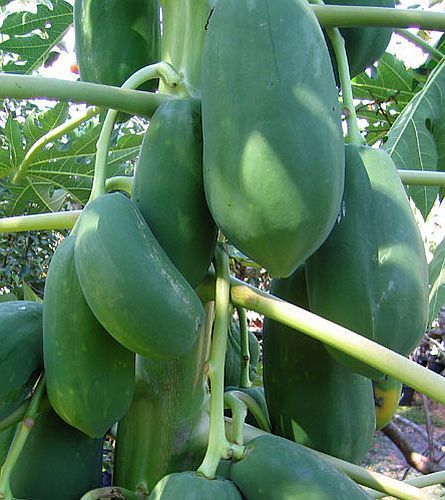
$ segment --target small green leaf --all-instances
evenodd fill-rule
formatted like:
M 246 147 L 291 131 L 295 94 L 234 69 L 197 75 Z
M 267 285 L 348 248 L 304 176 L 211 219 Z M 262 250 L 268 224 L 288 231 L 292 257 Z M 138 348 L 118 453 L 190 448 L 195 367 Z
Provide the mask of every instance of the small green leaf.
M 32 286 L 28 285 L 25 281 L 22 284 L 23 290 L 24 300 L 37 302 L 39 303 L 43 303 L 43 301 L 34 291 L 31 287 Z

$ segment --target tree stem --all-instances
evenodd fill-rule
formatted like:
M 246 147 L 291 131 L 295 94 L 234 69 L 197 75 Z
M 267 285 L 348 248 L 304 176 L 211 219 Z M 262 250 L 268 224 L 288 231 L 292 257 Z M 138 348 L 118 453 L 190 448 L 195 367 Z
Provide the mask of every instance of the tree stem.
M 436 62 L 440 62 L 445 55 L 437 49 L 431 45 L 423 39 L 410 31 L 406 29 L 396 29 L 395 32 L 396 33 L 414 44 L 430 55 L 432 59 L 436 61 Z
M 250 388 L 252 385 L 249 372 L 250 368 L 250 355 L 249 338 L 249 334 L 247 326 L 247 319 L 246 312 L 244 308 L 237 308 L 239 320 L 240 330 L 241 363 L 240 380 L 240 387 L 245 388 Z
M 445 31 L 445 13 L 432 12 L 410 9 L 400 9 L 390 8 L 354 6 L 311 5 L 313 11 L 323 27 L 348 27 L 371 26 L 382 27 L 403 28 L 416 27 L 427 30 Z

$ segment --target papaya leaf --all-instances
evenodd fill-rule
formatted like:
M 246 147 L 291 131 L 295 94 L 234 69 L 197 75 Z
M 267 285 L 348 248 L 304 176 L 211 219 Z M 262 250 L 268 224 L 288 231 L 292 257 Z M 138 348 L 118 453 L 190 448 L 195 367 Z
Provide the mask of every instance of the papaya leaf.
M 8 61 L 2 66 L 2 71 L 21 74 L 28 74 L 43 65 L 51 52 L 53 47 L 60 42 L 73 20 L 73 10 L 71 4 L 63 0 L 52 0 L 52 9 L 43 4 L 39 4 L 35 12 L 24 11 L 11 13 L 5 18 L 0 30 L 0 34 L 5 40 L 0 43 L 0 50 L 3 59 Z
M 20 126 L 14 115 L 12 113 L 8 113 L 5 129 L 4 130 L 6 142 L 8 143 L 9 149 L 9 153 L 10 163 L 15 169 L 22 160 L 24 156 L 24 139 L 22 131 Z
M 429 323 L 431 324 L 438 316 L 440 309 L 445 302 L 445 239 L 437 246 L 432 260 L 429 265 L 429 282 L 430 286 L 429 297 Z
M 43 111 L 36 110 L 28 115 L 25 121 L 23 132 L 25 139 L 30 146 L 43 136 L 64 122 L 68 119 L 69 105 L 66 103 L 60 102 L 51 109 Z
M 5 215 L 15 215 L 25 213 L 36 213 L 60 210 L 67 201 L 81 208 L 86 202 L 90 194 L 93 179 L 96 151 L 96 145 L 101 129 L 100 125 L 91 124 L 79 131 L 71 132 L 65 136 L 64 140 L 48 144 L 46 148 L 39 151 L 33 158 L 28 168 L 26 178 L 16 185 L 7 180 L 2 184 L 9 194 L 9 201 L 5 210 Z M 114 140 L 108 157 L 107 176 L 128 174 L 131 169 L 131 164 L 138 154 L 143 134 L 127 134 Z
M 43 303 L 43 301 L 35 292 L 31 287 L 29 284 L 24 281 L 23 281 L 22 285 L 23 289 L 24 300 L 37 302 L 39 303 Z
M 391 157 L 399 169 L 430 170 L 445 170 L 445 60 L 443 60 L 431 74 L 423 88 L 402 111 L 391 128 L 383 147 Z M 417 207 L 426 219 L 438 194 L 438 187 L 408 186 L 409 193 Z

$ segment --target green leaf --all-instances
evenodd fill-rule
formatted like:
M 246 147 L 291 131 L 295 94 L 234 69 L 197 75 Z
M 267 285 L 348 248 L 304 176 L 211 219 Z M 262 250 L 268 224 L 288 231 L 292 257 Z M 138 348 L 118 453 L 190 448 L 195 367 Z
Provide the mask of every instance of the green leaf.
M 387 139 L 383 147 L 390 154 L 398 169 L 431 170 L 445 170 L 445 60 L 443 60 L 431 74 L 425 86 L 404 109 L 397 119 L 388 134 Z M 422 214 L 426 218 L 432 207 L 439 191 L 436 187 L 410 186 L 409 190 L 411 197 Z
M 34 291 L 29 284 L 28 284 L 24 281 L 22 284 L 23 290 L 24 300 L 37 302 L 42 303 L 43 303 L 43 301 Z
M 445 302 L 445 239 L 437 246 L 432 260 L 429 265 L 429 282 L 430 286 L 429 299 L 429 323 L 431 324 L 438 316 L 440 309 Z
M 22 160 L 24 156 L 24 139 L 21 128 L 15 116 L 10 112 L 7 117 L 6 124 L 4 132 L 5 133 L 5 137 L 9 147 L 9 152 L 10 164 L 14 169 L 19 165 Z
M 39 112 L 35 111 L 27 116 L 24 127 L 23 133 L 25 138 L 31 145 L 56 127 L 65 122 L 68 117 L 69 109 L 69 104 L 60 102 L 51 109 Z
M 3 66 L 2 71 L 21 74 L 28 74 L 43 65 L 54 46 L 60 42 L 73 20 L 73 10 L 71 4 L 63 0 L 52 0 L 53 9 L 49 9 L 46 5 L 41 4 L 37 6 L 37 12 L 24 11 L 11 13 L 5 19 L 0 29 L 0 35 L 9 37 L 0 44 L 0 51 L 7 54 L 11 60 Z

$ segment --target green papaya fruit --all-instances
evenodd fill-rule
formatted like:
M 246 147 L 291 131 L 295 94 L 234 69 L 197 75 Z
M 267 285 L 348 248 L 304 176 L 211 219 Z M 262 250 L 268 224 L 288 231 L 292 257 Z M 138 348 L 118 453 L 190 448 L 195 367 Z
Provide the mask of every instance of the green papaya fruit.
M 309 306 L 311 311 L 358 333 L 402 355 L 409 355 L 425 332 L 428 315 L 428 270 L 423 241 L 397 170 L 392 160 L 385 151 L 365 146 L 346 145 L 346 183 L 343 203 L 335 227 L 320 249 L 306 261 L 306 272 Z M 332 348 L 327 348 L 334 358 L 359 373 L 376 380 L 384 376 L 379 371 Z
M 381 58 L 389 43 L 393 32 L 392 28 L 372 27 L 361 27 L 352 28 L 340 28 L 340 32 L 345 41 L 345 46 L 347 54 L 351 77 L 355 76 Z M 358 6 L 395 8 L 395 0 L 325 0 L 326 5 L 347 6 L 360 7 Z M 329 43 L 330 50 L 334 68 L 336 68 L 335 57 Z
M 75 51 L 81 80 L 90 82 L 116 86 L 121 86 L 134 72 L 147 65 L 159 62 L 161 37 L 160 26 L 160 9 L 159 0 L 99 0 L 74 0 Z M 145 90 L 156 90 L 158 82 L 154 79 L 141 88 Z
M 0 303 L 0 421 L 17 409 L 25 399 L 37 380 L 43 369 L 42 338 L 42 304 L 30 301 L 9 301 Z
M 241 378 L 241 365 L 242 361 L 241 356 L 241 347 L 240 330 L 238 321 L 232 317 L 229 323 L 228 339 L 225 362 L 225 385 L 226 387 L 230 386 L 239 387 Z M 250 365 L 249 374 L 251 380 L 256 379 L 260 353 L 259 343 L 257 338 L 253 332 L 249 331 L 249 343 Z
M 83 293 L 89 306 L 98 320 L 113 337 L 128 349 L 144 356 L 164 358 L 177 358 L 191 349 L 204 322 L 204 309 L 198 297 L 189 284 L 167 257 L 133 202 L 120 193 L 102 195 L 86 205 L 76 225 L 75 256 L 76 270 Z
M 382 380 L 373 381 L 373 387 L 375 404 L 376 420 L 376 429 L 379 430 L 386 426 L 391 420 L 397 409 L 402 393 L 402 382 L 399 381 L 389 376 L 385 376 Z
M 247 444 L 244 458 L 238 461 L 232 461 L 229 471 L 229 477 L 236 485 L 244 497 L 250 500 L 346 500 L 359 500 L 371 498 L 368 494 L 349 478 L 310 450 L 297 444 L 274 435 L 266 434 L 252 440 Z
M 128 409 L 132 399 L 134 388 L 134 354 L 119 343 L 100 325 L 88 306 L 82 293 L 75 269 L 74 256 L 75 234 L 72 233 L 61 242 L 51 260 L 45 285 L 43 323 L 43 343 L 47 393 L 53 407 L 63 420 L 91 437 L 102 437 L 114 423 L 122 418 Z
M 195 96 L 200 94 L 202 53 L 207 23 L 214 0 L 161 0 L 163 28 L 163 32 L 161 48 L 162 60 L 172 65 L 183 78 L 190 93 Z M 160 92 L 169 92 L 160 82 Z
M 289 276 L 326 239 L 334 224 L 340 206 L 344 182 L 344 152 L 338 98 L 332 67 L 322 32 L 307 0 L 251 0 L 247 2 L 225 0 L 217 3 L 209 20 L 203 51 L 202 72 L 202 110 L 204 149 L 204 184 L 209 207 L 215 221 L 228 240 L 247 256 L 264 267 L 275 277 Z
M 78 500 L 84 493 L 101 485 L 102 469 L 102 447 L 103 439 L 93 439 L 70 426 L 60 419 L 52 409 L 49 408 L 38 416 L 21 453 L 11 474 L 11 488 L 15 498 L 31 500 Z
M 205 408 L 208 400 L 208 394 L 204 366 L 207 356 L 209 340 L 203 328 L 192 350 L 176 360 L 159 360 L 136 356 L 136 388 L 133 401 L 128 412 L 118 424 L 114 471 L 115 483 L 128 489 L 142 491 L 148 493 L 162 477 L 170 473 L 196 469 L 203 459 L 207 445 L 207 433 L 202 441 L 199 428 L 208 424 L 208 416 Z
M 348 461 L 358 463 L 371 447 L 375 426 L 374 400 L 371 381 L 353 372 L 339 363 L 330 356 L 322 343 L 272 320 L 266 319 L 264 323 L 263 340 L 263 374 L 265 394 L 274 433 L 304 445 Z M 273 280 L 271 289 L 273 294 L 293 304 L 307 308 L 307 300 L 303 266 L 288 279 Z
M 203 184 L 202 163 L 202 135 L 200 101 L 194 99 L 176 99 L 160 106 L 153 115 L 143 141 L 136 166 L 131 196 L 154 235 L 170 259 L 191 285 L 195 287 L 204 279 L 214 254 L 217 233 L 216 226 L 210 214 L 206 203 Z
M 235 485 L 229 480 L 222 478 L 208 479 L 199 475 L 195 472 L 186 471 L 178 473 L 171 473 L 160 480 L 156 485 L 148 498 L 150 500 L 213 500 L 240 500 L 243 498 Z

